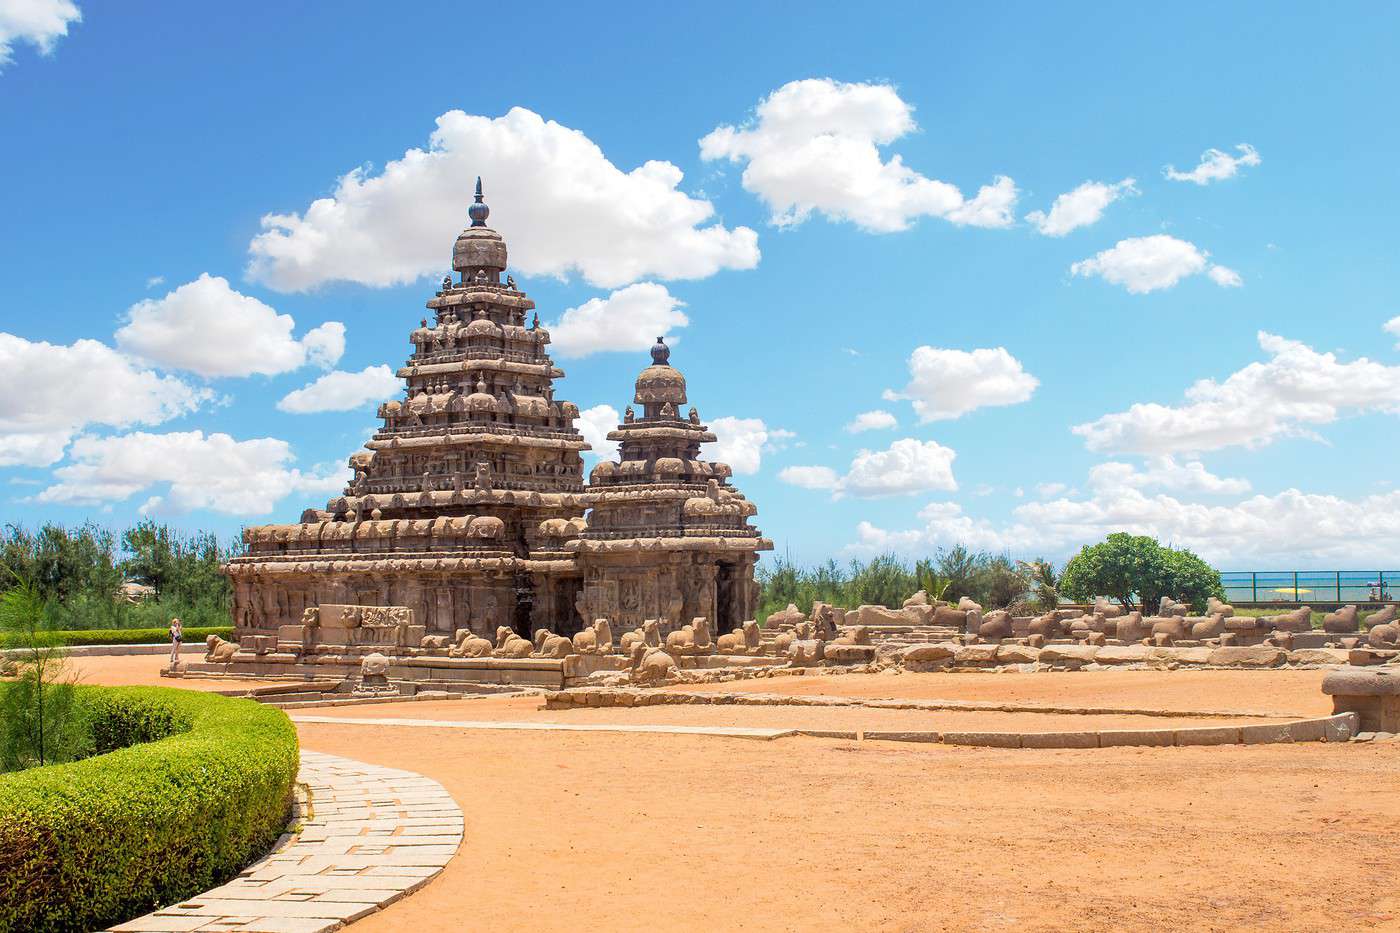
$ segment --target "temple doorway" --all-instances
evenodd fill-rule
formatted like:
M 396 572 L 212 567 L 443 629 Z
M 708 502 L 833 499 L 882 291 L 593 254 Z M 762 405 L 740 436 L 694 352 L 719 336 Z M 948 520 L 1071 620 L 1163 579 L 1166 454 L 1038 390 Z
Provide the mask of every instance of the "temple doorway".
M 738 581 L 737 564 L 722 562 L 717 566 L 714 631 L 715 635 L 731 632 L 741 620 L 737 619 L 738 609 L 735 598 Z

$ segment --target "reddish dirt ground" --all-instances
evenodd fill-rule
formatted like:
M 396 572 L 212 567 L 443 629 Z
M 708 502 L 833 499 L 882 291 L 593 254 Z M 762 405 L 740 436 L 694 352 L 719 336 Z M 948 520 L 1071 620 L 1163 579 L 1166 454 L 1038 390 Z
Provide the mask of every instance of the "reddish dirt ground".
M 1400 815 L 1400 799 L 1385 792 L 1400 761 L 1400 744 L 1026 751 L 795 739 L 766 742 L 682 736 L 485 732 L 309 724 L 298 727 L 305 747 L 421 772 L 442 782 L 467 814 L 464 844 L 442 876 L 416 894 L 354 925 L 363 931 L 553 930 L 1116 930 L 1241 929 L 1287 931 L 1376 929 L 1395 925 L 1397 875 L 1391 826 Z
M 770 742 L 695 736 L 484 731 L 342 724 L 300 724 L 304 747 L 419 772 L 445 784 L 467 816 L 464 844 L 443 875 L 417 893 L 353 925 L 356 931 L 791 930 L 1227 930 L 1309 931 L 1400 929 L 1393 833 L 1400 797 L 1387 792 L 1400 761 L 1400 743 L 1033 751 L 793 738 Z M 1322 672 L 1113 672 L 1053 674 L 856 676 L 776 678 L 715 687 L 850 695 L 1191 708 L 1285 709 L 1303 716 L 1329 711 L 1316 692 Z M 317 715 L 525 719 L 540 717 L 538 698 L 496 698 L 458 702 L 395 704 L 305 711 Z M 550 712 L 568 723 L 604 713 L 652 723 L 671 712 L 719 725 L 736 711 L 732 706 Z M 103 683 L 113 666 L 97 664 L 88 680 Z
M 943 711 L 887 710 L 858 707 L 742 706 L 652 706 L 636 708 L 582 708 L 562 710 L 542 710 L 539 696 L 520 696 L 453 702 L 412 702 L 289 711 L 293 713 L 342 718 L 395 718 L 423 720 L 541 722 L 592 724 L 637 724 L 703 726 L 731 726 L 834 731 L 976 731 L 1037 732 L 1121 729 L 1166 729 L 1231 725 L 1249 725 L 1278 720 L 1262 718 L 1213 718 L 1106 715 L 1081 716 L 1052 714 Z
M 785 676 L 670 688 L 680 690 L 741 691 L 879 698 L 964 700 L 1090 707 L 1279 712 L 1303 717 L 1330 714 L 1331 702 L 1319 689 L 1326 670 L 1102 670 L 1069 672 L 845 674 L 804 676 Z
M 168 664 L 169 653 L 158 655 L 102 656 L 98 657 L 70 657 L 66 662 L 82 683 L 113 686 L 140 685 L 164 686 L 195 690 L 226 690 L 270 685 L 278 682 L 235 679 L 163 678 L 159 676 L 160 669 Z M 182 659 L 187 662 L 192 659 L 198 660 L 201 656 L 191 653 L 182 653 Z

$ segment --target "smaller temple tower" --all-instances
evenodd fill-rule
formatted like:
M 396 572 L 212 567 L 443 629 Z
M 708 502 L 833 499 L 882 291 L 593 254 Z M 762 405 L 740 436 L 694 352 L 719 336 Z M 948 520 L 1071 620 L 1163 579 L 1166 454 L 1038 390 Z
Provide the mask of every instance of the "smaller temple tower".
M 619 442 L 619 462 L 602 461 L 592 470 L 589 489 L 593 499 L 588 525 L 579 538 L 568 543 L 584 576 L 577 607 L 583 619 L 607 617 L 616 629 L 634 627 L 651 618 L 660 621 L 663 633 L 702 615 L 720 632 L 728 631 L 754 615 L 759 590 L 753 575 L 758 551 L 773 548 L 747 521 L 758 509 L 729 484 L 730 466 L 701 459 L 700 444 L 717 439 L 701 422 L 696 408 L 688 406 L 684 374 L 669 364 L 670 350 L 660 337 L 651 350 L 652 364 L 637 377 L 633 404 L 643 406 L 640 418 L 630 405 L 621 424 L 607 438 Z

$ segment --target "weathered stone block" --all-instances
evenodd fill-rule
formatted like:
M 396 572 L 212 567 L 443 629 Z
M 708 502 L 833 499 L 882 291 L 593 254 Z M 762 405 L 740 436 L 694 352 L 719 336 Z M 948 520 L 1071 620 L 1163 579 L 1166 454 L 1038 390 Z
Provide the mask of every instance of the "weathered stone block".
M 943 735 L 943 743 L 953 745 L 1004 748 L 1021 748 L 1021 733 L 967 732 L 950 732 Z
M 1195 728 L 1175 730 L 1175 745 L 1180 746 L 1240 744 L 1241 740 L 1241 727 L 1233 726 Z
M 1026 733 L 1021 736 L 1021 747 L 1043 749 L 1079 749 L 1099 747 L 1099 737 L 1096 732 L 1075 732 Z
M 1278 666 L 1287 660 L 1287 653 L 1277 647 L 1262 645 L 1230 646 L 1214 649 L 1209 656 L 1209 663 L 1218 666 L 1259 667 L 1269 667 Z
M 1159 730 L 1106 730 L 1098 733 L 1100 748 L 1135 746 L 1166 747 L 1175 745 L 1175 731 L 1167 729 Z

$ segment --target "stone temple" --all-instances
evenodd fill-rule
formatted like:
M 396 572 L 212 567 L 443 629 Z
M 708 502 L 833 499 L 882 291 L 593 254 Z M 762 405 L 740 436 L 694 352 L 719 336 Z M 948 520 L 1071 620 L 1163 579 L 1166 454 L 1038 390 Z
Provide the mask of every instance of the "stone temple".
M 252 527 L 245 531 L 246 552 L 226 568 L 234 584 L 234 623 L 241 646 L 260 646 L 259 654 L 314 653 L 320 643 L 362 643 L 340 631 L 380 628 L 362 642 L 411 651 L 443 647 L 471 633 L 492 640 L 503 627 L 527 639 L 542 629 L 569 636 L 604 618 L 620 630 L 656 619 L 663 635 L 700 616 L 719 632 L 753 619 L 758 595 L 753 571 L 758 552 L 773 546 L 748 524 L 757 509 L 730 484 L 730 467 L 701 459 L 701 444 L 715 440 L 688 402 L 686 380 L 669 362 L 670 350 L 659 337 L 622 423 L 608 437 L 619 442 L 619 462 L 599 462 L 585 485 L 581 452 L 590 449 L 574 425 L 579 407 L 555 396 L 555 381 L 565 376 L 547 354 L 550 338 L 528 297 L 507 273 L 507 244 L 486 222 L 489 214 L 478 183 L 469 223 L 452 247 L 453 272 L 426 305 L 432 315 L 409 335 L 414 351 L 399 373 L 406 394 L 378 407 L 383 426 L 350 460 L 354 480 L 322 509 L 308 509 L 297 524 Z

